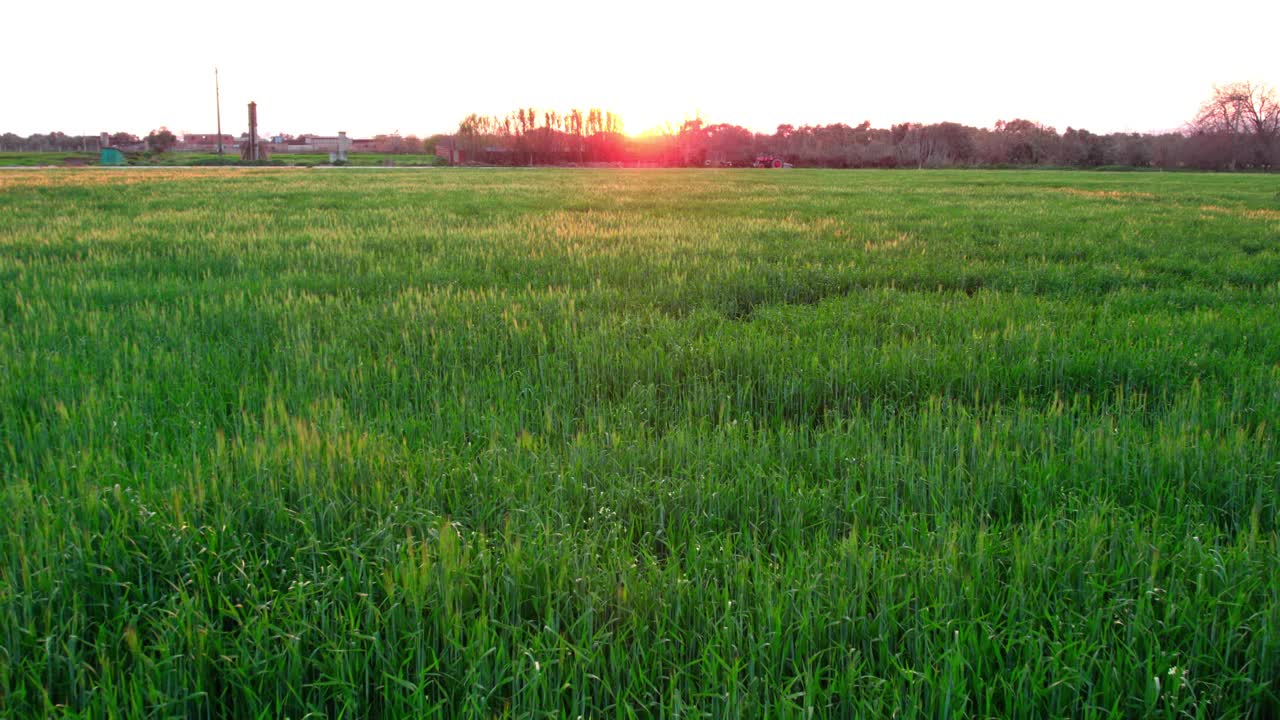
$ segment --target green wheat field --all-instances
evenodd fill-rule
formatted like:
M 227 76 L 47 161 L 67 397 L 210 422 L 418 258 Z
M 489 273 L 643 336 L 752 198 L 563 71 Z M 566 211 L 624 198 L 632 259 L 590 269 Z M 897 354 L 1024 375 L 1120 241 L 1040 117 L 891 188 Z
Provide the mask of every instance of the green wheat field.
M 1276 717 L 1280 708 L 1280 176 L 1027 171 L 88 170 L 0 172 L 0 716 L 334 718 Z

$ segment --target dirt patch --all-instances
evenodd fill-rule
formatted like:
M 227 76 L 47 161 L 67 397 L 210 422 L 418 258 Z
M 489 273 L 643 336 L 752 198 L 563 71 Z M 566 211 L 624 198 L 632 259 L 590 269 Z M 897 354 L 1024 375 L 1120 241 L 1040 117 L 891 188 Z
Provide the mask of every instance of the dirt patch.
M 1098 190 L 1087 190 L 1076 188 L 1067 188 L 1057 188 L 1058 191 L 1069 195 L 1102 199 L 1125 200 L 1135 199 L 1148 200 L 1155 199 L 1155 195 L 1151 193 L 1130 191 Z
M 912 236 L 908 233 L 899 233 L 892 237 L 874 241 L 866 241 L 865 246 L 866 251 L 877 251 L 890 250 L 911 242 Z
M 242 176 L 246 173 L 276 172 L 279 168 L 161 168 L 139 167 L 133 168 L 30 169 L 5 169 L 0 172 L 0 189 L 39 187 L 126 185 L 163 182 L 168 183 L 215 177 L 225 177 Z
M 1223 214 L 1257 220 L 1280 221 L 1280 211 L 1267 209 L 1233 208 L 1215 205 L 1201 205 L 1199 209 L 1204 213 L 1219 214 Z

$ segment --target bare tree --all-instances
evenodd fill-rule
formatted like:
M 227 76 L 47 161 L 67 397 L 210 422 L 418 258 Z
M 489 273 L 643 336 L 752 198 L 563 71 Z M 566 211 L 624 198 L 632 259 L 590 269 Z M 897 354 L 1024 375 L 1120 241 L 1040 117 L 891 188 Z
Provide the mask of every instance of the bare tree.
M 573 137 L 579 165 L 583 162 L 584 134 L 584 121 L 582 111 L 574 107 L 570 112 L 568 120 L 568 130 Z
M 1242 164 L 1258 167 L 1269 166 L 1273 158 L 1277 137 L 1280 133 L 1280 105 L 1274 89 L 1265 85 L 1246 82 L 1236 82 L 1221 86 L 1215 85 L 1211 97 L 1203 103 L 1192 125 L 1196 133 L 1217 136 L 1224 140 L 1228 155 L 1226 161 L 1228 168 L 1234 170 Z

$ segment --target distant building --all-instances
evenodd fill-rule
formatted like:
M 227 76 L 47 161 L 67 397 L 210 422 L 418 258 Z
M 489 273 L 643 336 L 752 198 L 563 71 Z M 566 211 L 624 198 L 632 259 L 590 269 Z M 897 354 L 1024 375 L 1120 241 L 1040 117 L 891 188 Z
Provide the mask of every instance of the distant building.
M 116 142 L 112 142 L 112 137 L 108 133 L 104 132 L 99 135 L 98 146 L 99 151 L 109 148 L 114 148 L 122 153 L 137 152 L 142 152 L 147 149 L 144 141 L 134 136 L 117 136 Z M 131 138 L 131 140 L 124 140 L 125 137 Z
M 435 155 L 451 165 L 460 165 L 464 163 L 464 153 L 462 149 L 458 147 L 456 140 L 449 138 L 437 144 L 435 150 Z
M 272 154 L 317 154 L 336 153 L 340 156 L 350 153 L 382 153 L 391 154 L 409 152 L 422 152 L 421 141 L 413 137 L 402 137 L 398 134 L 378 135 L 371 138 L 350 138 L 344 130 L 334 135 L 322 135 L 307 133 L 297 135 L 277 134 L 261 141 Z M 216 151 L 217 134 L 186 134 L 174 150 L 205 152 Z M 224 135 L 224 145 L 229 152 L 247 140 L 247 134 L 243 134 L 237 139 L 230 135 Z
M 349 151 L 355 151 L 354 145 L 359 142 L 347 137 L 345 131 L 340 131 L 336 136 L 322 136 L 311 134 L 304 134 L 294 137 L 280 135 L 272 138 L 272 153 L 335 153 L 344 154 Z
M 352 141 L 352 151 L 365 153 L 380 152 L 388 152 L 380 148 L 381 144 L 377 139 L 356 139 Z
M 218 148 L 218 134 L 195 134 L 183 134 L 182 138 L 174 147 L 174 151 L 197 152 L 216 152 Z M 222 144 L 224 152 L 234 151 L 237 142 L 234 136 L 229 134 L 222 134 Z
M 420 142 L 415 139 L 410 141 L 396 133 L 388 135 L 377 135 L 370 139 L 355 140 L 352 149 L 356 152 L 385 153 L 397 153 L 415 151 L 420 151 Z M 411 143 L 418 143 L 418 148 L 411 147 Z

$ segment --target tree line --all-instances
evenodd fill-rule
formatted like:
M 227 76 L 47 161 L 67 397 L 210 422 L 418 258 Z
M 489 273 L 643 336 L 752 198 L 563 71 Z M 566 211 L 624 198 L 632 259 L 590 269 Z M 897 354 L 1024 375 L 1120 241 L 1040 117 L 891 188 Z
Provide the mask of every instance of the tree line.
M 1116 166 L 1143 168 L 1221 170 L 1280 170 L 1280 102 L 1274 89 L 1265 85 L 1243 82 L 1217 86 L 1181 131 L 1154 134 L 1128 133 L 1099 134 L 1069 126 L 1064 132 L 1024 118 L 997 122 L 993 128 L 978 128 L 950 122 L 926 124 L 908 122 L 877 129 L 869 124 L 779 125 L 773 133 L 758 133 L 728 123 L 708 124 L 698 117 L 655 134 L 638 137 L 623 135 L 620 117 L 602 109 L 557 111 L 522 108 L 502 116 L 467 115 L 452 136 L 398 138 L 393 152 L 433 152 L 440 148 L 457 151 L 461 162 L 503 165 L 634 164 L 665 166 L 750 166 L 764 157 L 803 167 L 849 168 L 1054 166 L 1089 168 Z M 97 136 L 71 136 L 59 131 L 23 137 L 10 132 L 0 134 L 0 152 L 76 152 L 96 148 Z M 142 145 L 157 153 L 174 146 L 177 138 L 163 127 L 142 138 L 124 131 L 111 134 L 108 141 L 117 146 Z
M 1222 170 L 1280 170 L 1280 103 L 1273 88 L 1249 83 L 1234 83 L 1216 88 L 1182 131 L 1153 134 L 1133 133 L 1098 134 L 1069 126 L 1064 132 L 1024 118 L 997 122 L 993 128 L 978 128 L 950 122 L 929 124 L 903 123 L 876 129 L 869 124 L 779 125 L 773 133 L 758 133 L 727 123 L 709 124 L 696 117 L 662 133 L 634 138 L 624 135 L 616 114 L 597 109 L 560 112 L 522 108 L 502 116 L 467 115 L 450 141 L 464 162 L 509 165 L 620 163 L 671 166 L 749 166 L 764 158 L 775 158 L 795 166 L 841 168 L 1056 166 L 1090 168 L 1117 166 L 1144 168 Z
M 539 111 L 533 108 L 521 108 L 504 116 L 469 115 L 460 122 L 457 132 L 451 140 L 464 156 L 478 162 L 515 165 L 526 164 L 552 164 L 598 162 L 612 162 L 635 156 L 636 149 L 622 133 L 622 122 L 614 113 L 594 108 L 586 111 L 574 109 L 564 113 L 550 110 Z
M 0 152 L 82 152 L 97 148 L 100 135 L 71 135 L 58 131 L 46 133 L 35 133 L 25 137 L 11 132 L 0 133 Z M 121 132 L 110 135 L 114 144 L 119 138 L 119 144 L 140 142 L 138 137 L 129 133 Z

